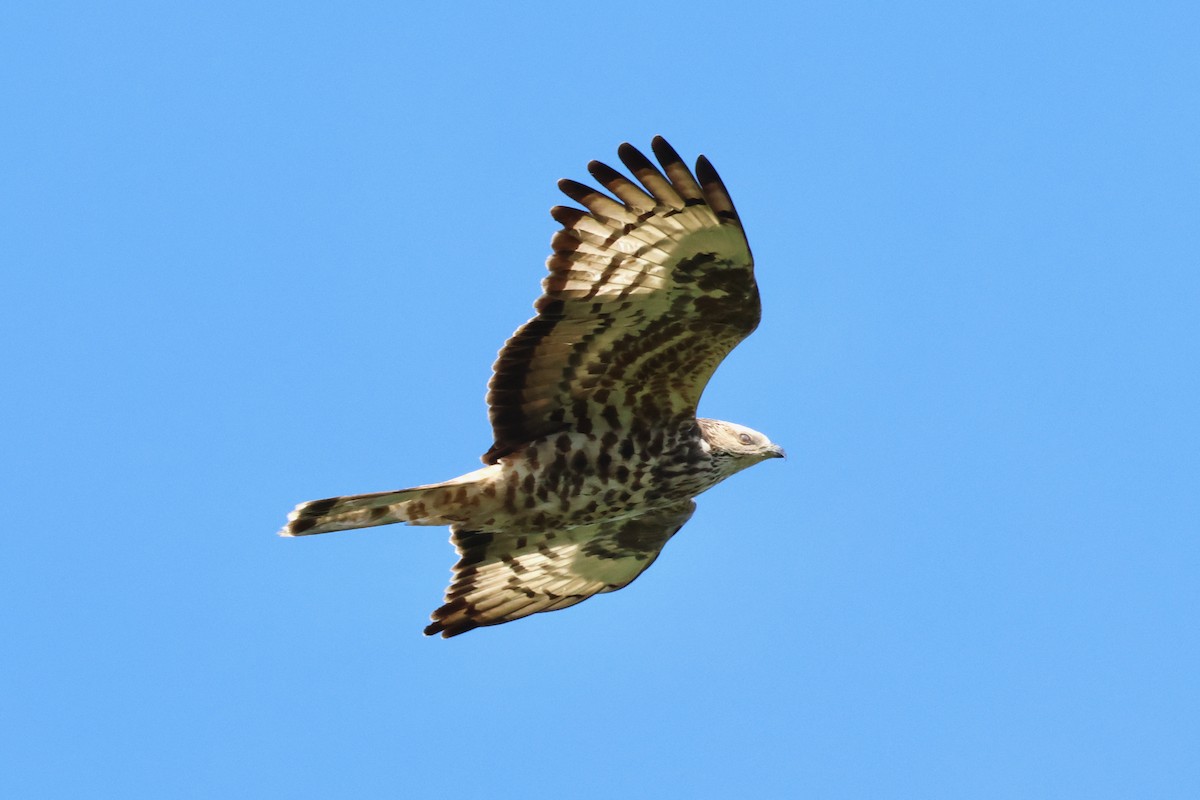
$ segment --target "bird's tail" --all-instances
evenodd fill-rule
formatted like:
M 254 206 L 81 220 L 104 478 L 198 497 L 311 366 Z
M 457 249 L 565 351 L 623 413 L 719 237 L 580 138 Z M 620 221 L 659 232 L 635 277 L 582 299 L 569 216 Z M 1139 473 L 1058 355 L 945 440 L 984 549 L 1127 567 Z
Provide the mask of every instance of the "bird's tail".
M 334 497 L 302 503 L 289 514 L 287 525 L 278 533 L 286 538 L 397 523 L 420 525 L 447 525 L 468 518 L 472 509 L 478 506 L 483 495 L 478 489 L 498 467 L 487 467 L 445 482 L 386 492 Z

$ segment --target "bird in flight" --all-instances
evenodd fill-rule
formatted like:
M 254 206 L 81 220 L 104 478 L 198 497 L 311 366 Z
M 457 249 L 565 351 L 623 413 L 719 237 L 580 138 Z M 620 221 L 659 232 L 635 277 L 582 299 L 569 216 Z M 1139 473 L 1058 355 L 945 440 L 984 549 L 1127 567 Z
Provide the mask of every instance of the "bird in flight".
M 587 168 L 608 193 L 565 179 L 558 187 L 581 208 L 557 206 L 550 213 L 562 227 L 554 235 L 536 316 L 519 328 L 500 351 L 486 395 L 495 442 L 482 457 L 485 467 L 445 482 L 392 491 L 314 500 L 295 507 L 280 535 L 291 537 L 396 523 L 450 527 L 459 558 L 443 603 L 424 632 L 446 637 L 574 605 L 596 594 L 622 589 L 640 575 L 696 510 L 693 498 L 735 473 L 785 452 L 761 433 L 739 424 L 696 417 L 698 400 L 717 366 L 758 324 L 761 313 L 751 254 L 742 225 L 726 188 L 707 158 L 699 156 L 694 174 L 661 136 L 651 142 L 661 170 L 629 143 L 620 145 L 618 155 L 637 183 L 597 160 Z

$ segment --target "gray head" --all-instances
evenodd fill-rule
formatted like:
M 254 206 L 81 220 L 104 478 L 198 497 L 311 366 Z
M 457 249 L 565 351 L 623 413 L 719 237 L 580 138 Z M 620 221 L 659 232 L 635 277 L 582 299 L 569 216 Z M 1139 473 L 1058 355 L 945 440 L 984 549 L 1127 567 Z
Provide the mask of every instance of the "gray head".
M 720 472 L 730 475 L 767 459 L 786 457 L 783 448 L 773 443 L 763 434 L 748 427 L 728 422 L 702 418 L 697 420 L 703 437 L 709 446 L 711 455 Z

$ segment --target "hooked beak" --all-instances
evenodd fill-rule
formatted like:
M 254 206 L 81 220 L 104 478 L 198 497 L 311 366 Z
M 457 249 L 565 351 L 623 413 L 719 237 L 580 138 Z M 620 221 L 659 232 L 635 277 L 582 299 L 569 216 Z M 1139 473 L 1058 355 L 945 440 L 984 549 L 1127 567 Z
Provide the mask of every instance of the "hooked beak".
M 770 455 L 767 457 L 776 458 L 786 458 L 786 452 L 781 446 L 772 444 L 769 451 Z

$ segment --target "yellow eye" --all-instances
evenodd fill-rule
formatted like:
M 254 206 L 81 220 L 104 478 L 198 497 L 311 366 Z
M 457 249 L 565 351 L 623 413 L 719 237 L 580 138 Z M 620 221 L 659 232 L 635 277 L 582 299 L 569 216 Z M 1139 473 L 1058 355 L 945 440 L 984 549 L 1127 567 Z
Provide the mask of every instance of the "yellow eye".
M 752 438 L 749 434 L 745 433 L 739 434 L 739 439 L 742 444 L 747 445 L 752 444 Z

